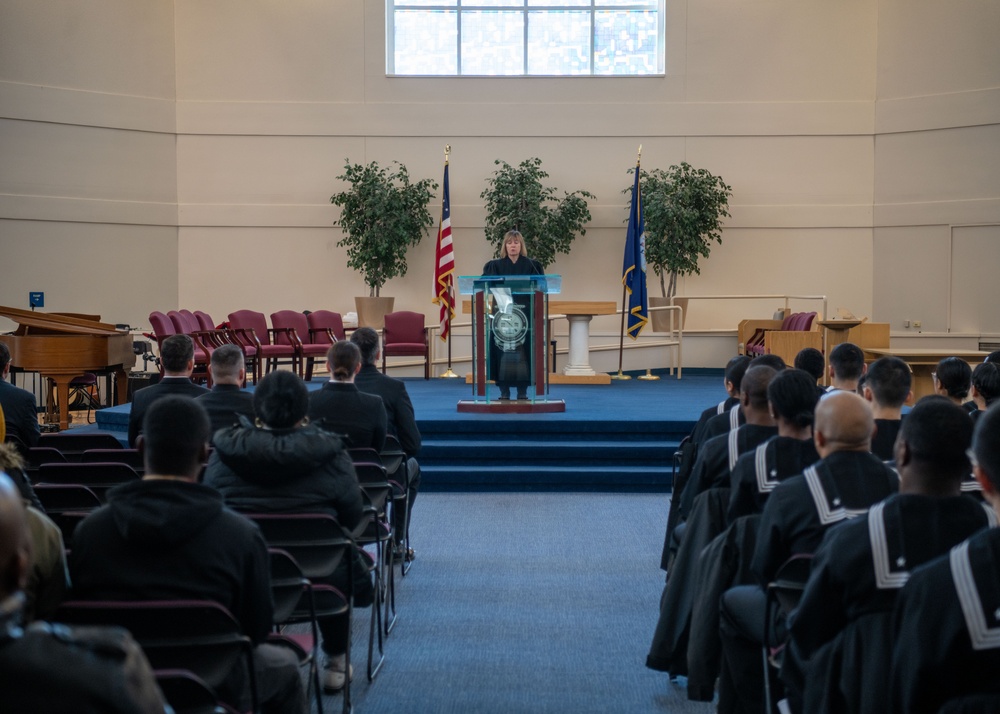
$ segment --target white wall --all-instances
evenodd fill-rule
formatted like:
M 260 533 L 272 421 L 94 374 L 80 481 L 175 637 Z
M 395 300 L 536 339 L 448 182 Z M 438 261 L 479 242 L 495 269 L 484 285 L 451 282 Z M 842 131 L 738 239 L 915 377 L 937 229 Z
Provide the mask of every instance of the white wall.
M 234 308 L 348 310 L 365 287 L 345 263 L 330 199 L 345 161 L 403 161 L 413 177 L 440 180 L 444 144 L 451 144 L 452 212 L 459 274 L 477 273 L 488 256 L 480 195 L 498 157 L 512 163 L 537 155 L 559 190 L 587 189 L 597 195 L 587 233 L 549 269 L 565 276 L 564 298 L 619 300 L 626 175 L 640 143 L 647 169 L 688 161 L 723 177 L 735 191 L 723 243 L 681 287 L 683 294 L 788 293 L 825 294 L 831 305 L 894 323 L 922 318 L 926 331 L 976 327 L 950 315 L 952 266 L 953 228 L 1000 224 L 1000 51 L 987 29 L 998 25 L 998 5 L 976 1 L 846 0 L 838 3 L 722 0 L 667 3 L 667 76 L 658 78 L 401 78 L 384 76 L 384 3 L 359 0 L 267 2 L 263 0 L 92 1 L 87 3 L 25 0 L 0 4 L 0 148 L 8 159 L 0 167 L 0 240 L 23 268 L 0 286 L 0 304 L 25 306 L 27 289 L 62 290 L 55 310 L 88 303 L 112 321 L 142 324 L 150 309 L 202 308 L 220 320 Z M 410 254 L 410 272 L 383 290 L 437 322 L 431 299 L 433 234 Z M 99 266 L 133 266 L 142 288 L 126 282 L 118 289 L 39 259 L 32 240 L 59 250 L 85 250 Z M 696 301 L 689 327 L 715 327 L 774 310 L 768 302 L 723 305 Z M 998 323 L 998 307 L 977 306 L 982 331 Z M 736 347 L 699 352 L 712 367 Z M 975 238 L 990 245 L 996 231 Z

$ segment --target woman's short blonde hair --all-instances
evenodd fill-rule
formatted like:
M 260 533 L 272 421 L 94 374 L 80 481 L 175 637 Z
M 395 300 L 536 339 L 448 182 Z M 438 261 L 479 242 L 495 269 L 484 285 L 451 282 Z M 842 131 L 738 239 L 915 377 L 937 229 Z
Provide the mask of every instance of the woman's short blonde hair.
M 520 256 L 528 257 L 526 242 L 522 234 L 515 229 L 509 231 L 505 234 L 501 245 L 500 258 L 504 258 L 508 257 L 506 246 L 508 239 L 515 238 L 521 243 L 521 249 Z

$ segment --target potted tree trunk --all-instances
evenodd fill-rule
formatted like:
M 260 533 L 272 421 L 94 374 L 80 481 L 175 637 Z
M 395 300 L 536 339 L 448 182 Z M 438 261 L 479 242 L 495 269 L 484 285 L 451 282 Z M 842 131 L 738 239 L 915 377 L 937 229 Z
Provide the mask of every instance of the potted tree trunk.
M 549 176 L 541 167 L 541 159 L 528 158 L 515 167 L 499 159 L 494 164 L 500 166 L 487 181 L 488 186 L 482 193 L 486 210 L 486 237 L 494 247 L 494 257 L 498 257 L 503 243 L 503 236 L 508 230 L 516 229 L 524 236 L 532 259 L 540 263 L 543 269 L 553 263 L 558 253 L 568 253 L 577 234 L 585 234 L 584 224 L 591 219 L 586 198 L 595 199 L 594 195 L 584 190 L 565 192 L 562 198 L 557 197 L 555 188 L 544 186 L 541 180 Z
M 686 162 L 666 169 L 640 170 L 640 186 L 645 222 L 645 257 L 647 265 L 652 268 L 659 279 L 662 297 L 649 297 L 650 307 L 678 304 L 675 299 L 678 276 L 700 274 L 699 259 L 710 255 L 712 242 L 721 244 L 722 217 L 729 217 L 728 202 L 733 190 L 720 178 L 703 169 L 696 169 Z M 669 330 L 669 316 L 667 311 L 652 311 L 653 331 L 662 332 Z M 622 193 L 631 194 L 631 186 Z M 686 318 L 687 310 L 686 303 L 683 307 Z
M 341 207 L 340 218 L 333 223 L 344 231 L 344 238 L 336 244 L 347 248 L 348 266 L 361 272 L 369 291 L 369 296 L 355 298 L 359 325 L 381 329 L 384 325 L 384 314 L 392 310 L 393 298 L 380 296 L 381 289 L 388 280 L 405 275 L 407 271 L 406 252 L 412 246 L 418 244 L 434 221 L 426 208 L 438 183 L 426 178 L 412 184 L 405 165 L 394 161 L 395 168 L 383 168 L 376 161 L 365 165 L 346 162 L 344 173 L 336 178 L 348 183 L 350 187 L 331 196 L 331 203 Z

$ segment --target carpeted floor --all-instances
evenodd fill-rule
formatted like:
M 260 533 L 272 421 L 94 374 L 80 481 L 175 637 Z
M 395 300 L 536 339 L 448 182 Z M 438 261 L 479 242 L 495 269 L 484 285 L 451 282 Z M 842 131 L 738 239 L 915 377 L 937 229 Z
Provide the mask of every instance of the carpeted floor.
M 408 576 L 397 583 L 399 620 L 386 645 L 386 665 L 372 684 L 363 675 L 363 654 L 367 641 L 368 612 L 360 613 L 355 622 L 355 711 L 366 714 L 447 713 L 604 714 L 608 712 L 693 714 L 713 711 L 713 705 L 687 702 L 682 685 L 671 684 L 666 675 L 645 669 L 644 661 L 658 613 L 664 573 L 657 569 L 669 497 L 655 494 L 543 493 L 423 493 L 415 505 L 412 538 L 418 556 Z M 341 697 L 326 697 L 327 711 L 340 711 Z

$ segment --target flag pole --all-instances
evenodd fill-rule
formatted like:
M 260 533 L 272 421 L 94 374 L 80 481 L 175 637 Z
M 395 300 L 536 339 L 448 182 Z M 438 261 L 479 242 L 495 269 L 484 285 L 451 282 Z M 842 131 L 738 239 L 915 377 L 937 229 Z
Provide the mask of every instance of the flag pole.
M 627 287 L 623 277 L 622 314 L 620 332 L 619 357 L 619 366 L 617 374 L 610 375 L 612 379 L 623 380 L 628 380 L 632 377 L 623 373 L 624 336 L 626 323 L 626 313 L 628 312 L 627 291 Z M 635 169 L 637 176 L 640 170 L 642 146 L 640 143 L 637 153 L 636 167 Z M 633 201 L 637 197 L 633 193 Z
M 449 311 L 448 316 L 447 355 L 447 368 L 445 372 L 440 375 L 440 378 L 457 378 L 460 376 L 452 370 L 452 345 L 451 314 Z M 451 149 L 450 144 L 446 144 L 444 151 L 444 163 L 447 170 L 449 162 L 450 151 Z M 453 282 L 448 288 L 452 303 L 454 303 L 454 287 Z

